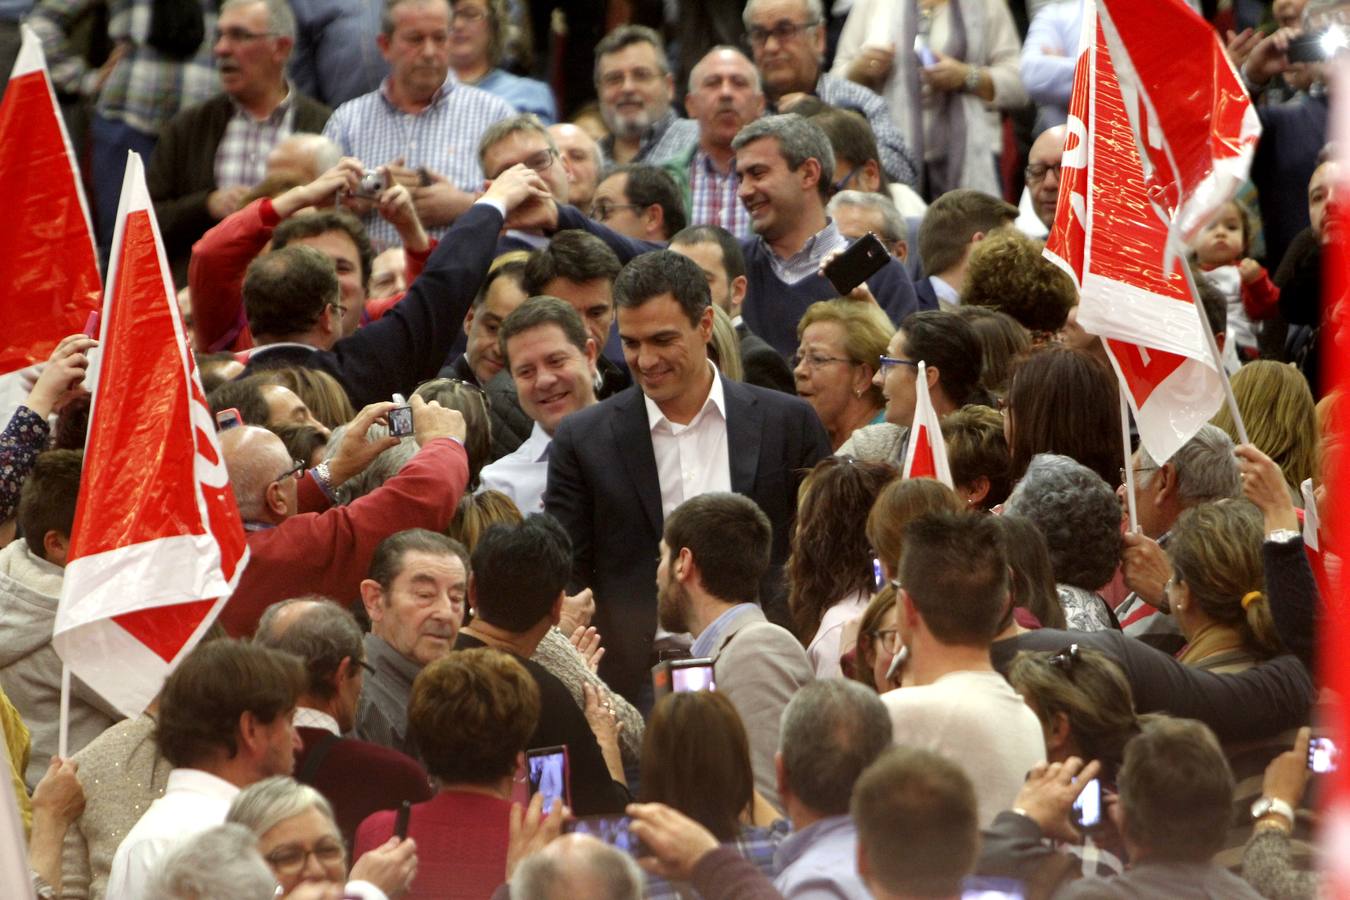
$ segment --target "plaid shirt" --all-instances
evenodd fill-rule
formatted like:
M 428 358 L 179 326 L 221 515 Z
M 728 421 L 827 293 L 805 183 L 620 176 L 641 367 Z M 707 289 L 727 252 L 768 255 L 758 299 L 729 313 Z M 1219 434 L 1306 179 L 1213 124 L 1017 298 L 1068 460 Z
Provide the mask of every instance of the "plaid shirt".
M 826 227 L 809 238 L 800 250 L 786 259 L 782 259 L 766 245 L 767 254 L 774 273 L 781 281 L 789 285 L 794 284 L 809 276 L 817 273 L 825 256 L 833 250 L 846 248 L 850 242 L 839 231 L 833 219 L 828 219 Z M 763 241 L 763 238 L 756 237 L 756 241 Z
M 756 867 L 769 879 L 775 876 L 775 853 L 777 848 L 790 833 L 791 827 L 787 819 L 779 819 L 768 828 L 746 825 L 742 827 L 740 835 L 730 844 L 744 859 Z M 658 876 L 648 874 L 644 891 L 644 900 L 676 900 L 701 897 L 686 883 L 672 883 Z
M 718 171 L 712 159 L 701 149 L 696 151 L 690 161 L 688 174 L 690 187 L 690 224 L 722 226 L 740 240 L 748 239 L 753 236 L 749 214 L 737 196 L 738 182 L 734 168 L 724 173 Z
M 484 131 L 494 123 L 514 115 L 514 109 L 503 99 L 459 82 L 451 72 L 425 109 L 415 114 L 402 112 L 390 100 L 388 79 L 378 89 L 339 106 L 328 121 L 323 133 L 338 144 L 343 154 L 359 158 L 370 169 L 402 157 L 407 168 L 425 168 L 443 175 L 462 191 L 474 192 L 482 190 L 484 179 L 477 157 L 478 142 Z M 371 212 L 364 220 L 372 242 L 384 248 L 399 242 L 395 226 Z M 429 236 L 441 238 L 449 227 L 427 228 Z
M 295 88 L 288 84 L 288 94 L 266 119 L 258 120 L 235 102 L 234 113 L 217 148 L 214 170 L 217 187 L 223 189 L 238 186 L 252 187 L 264 179 L 269 153 L 278 143 L 293 133 Z
M 672 108 L 644 132 L 639 144 L 639 151 L 631 162 L 657 165 L 681 156 L 698 142 L 699 128 L 697 121 L 677 117 Z M 613 135 L 607 135 L 599 143 L 606 168 L 613 163 L 613 148 L 615 140 Z
M 108 0 L 109 14 L 108 37 L 115 43 L 128 46 L 128 52 L 114 68 L 101 93 L 95 89 L 99 71 L 90 67 L 68 39 L 72 24 L 99 0 L 45 0 L 35 7 L 28 21 L 41 39 L 54 86 L 63 92 L 89 97 L 97 95 L 96 112 L 104 118 L 121 122 L 152 136 L 179 111 L 210 98 L 221 90 L 213 57 L 211 37 L 216 25 L 215 3 L 202 3 L 206 36 L 193 59 L 183 62 L 169 59 L 145 44 L 150 24 L 152 0 Z

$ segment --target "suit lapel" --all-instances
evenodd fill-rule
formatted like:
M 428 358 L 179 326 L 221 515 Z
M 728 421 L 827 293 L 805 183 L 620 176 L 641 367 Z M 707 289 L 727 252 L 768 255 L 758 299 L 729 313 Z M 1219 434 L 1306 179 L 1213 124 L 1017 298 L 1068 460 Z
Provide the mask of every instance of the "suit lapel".
M 726 406 L 728 453 L 730 468 L 730 483 L 732 491 L 753 497 L 761 446 L 763 419 L 762 410 L 753 392 L 737 382 L 722 378 Z
M 631 387 L 619 395 L 617 415 L 610 420 L 617 452 L 635 488 L 639 502 L 657 534 L 662 532 L 663 518 L 660 486 L 643 395 L 637 387 Z

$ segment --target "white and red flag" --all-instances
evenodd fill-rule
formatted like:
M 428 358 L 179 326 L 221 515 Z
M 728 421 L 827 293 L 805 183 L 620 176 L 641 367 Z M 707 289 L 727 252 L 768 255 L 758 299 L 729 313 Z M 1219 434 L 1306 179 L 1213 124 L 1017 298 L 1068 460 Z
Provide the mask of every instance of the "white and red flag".
M 47 359 L 62 337 L 79 332 L 98 305 L 101 288 L 91 222 L 72 148 L 54 95 L 39 38 L 24 25 L 21 46 L 0 106 L 0 197 L 5 198 L 5 213 L 0 218 L 0 273 L 0 321 L 5 322 L 5 339 L 0 342 L 0 375 L 17 371 Z
M 102 359 L 93 393 L 80 492 L 55 627 L 54 644 L 67 667 L 128 717 L 141 713 L 180 659 L 199 641 L 238 582 L 248 558 L 245 536 L 208 406 L 190 353 L 138 155 L 131 153 L 126 168 L 101 319 Z
M 931 478 L 941 482 L 950 488 L 954 488 L 949 466 L 947 454 L 938 416 L 932 404 L 926 377 L 926 364 L 920 360 L 917 364 L 916 395 L 915 409 L 902 470 L 902 478 Z
M 1167 255 L 1169 223 L 1150 199 L 1143 165 L 1105 35 L 1089 4 L 1084 17 L 1084 28 L 1070 108 L 1057 213 L 1044 252 L 1075 280 L 1081 295 L 1076 321 L 1089 333 L 1101 336 L 1135 418 L 1141 442 L 1155 459 L 1166 460 L 1213 416 L 1224 399 L 1223 378 L 1198 315 L 1180 260 Z M 1138 6 L 1135 15 L 1152 15 L 1153 6 L 1170 8 L 1173 0 L 1151 0 Z M 1158 40 L 1169 41 L 1163 21 L 1153 27 Z

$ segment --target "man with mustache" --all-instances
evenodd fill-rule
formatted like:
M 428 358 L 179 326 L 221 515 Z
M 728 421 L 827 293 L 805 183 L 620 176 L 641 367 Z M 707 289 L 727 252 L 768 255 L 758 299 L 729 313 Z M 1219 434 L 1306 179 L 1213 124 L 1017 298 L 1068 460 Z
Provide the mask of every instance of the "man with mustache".
M 596 46 L 594 75 L 602 117 L 611 134 L 599 143 L 607 162 L 618 163 L 644 162 L 657 164 L 683 154 L 697 139 L 697 127 L 693 121 L 677 117 L 671 105 L 674 92 L 673 78 L 668 70 L 663 42 L 655 30 L 639 25 L 623 25 L 613 30 Z

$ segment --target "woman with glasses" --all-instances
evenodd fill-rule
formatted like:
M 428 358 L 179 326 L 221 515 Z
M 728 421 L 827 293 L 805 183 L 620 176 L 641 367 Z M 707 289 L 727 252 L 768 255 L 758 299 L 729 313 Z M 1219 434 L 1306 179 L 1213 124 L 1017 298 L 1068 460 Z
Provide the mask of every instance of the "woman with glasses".
M 348 874 L 346 851 L 329 803 L 316 790 L 289 777 L 277 776 L 257 782 L 242 791 L 232 803 L 226 821 L 241 824 L 257 835 L 259 851 L 276 878 L 281 894 L 289 894 L 302 884 L 325 884 L 344 887 L 344 896 L 364 897 L 363 884 L 376 886 L 387 896 L 399 895 L 409 887 L 416 873 L 417 857 L 413 847 L 385 846 L 365 855 Z
M 456 0 L 452 4 L 452 23 L 449 46 L 450 64 L 458 80 L 500 97 L 521 112 L 535 114 L 547 125 L 557 120 L 556 102 L 548 85 L 543 82 L 515 75 L 500 67 L 512 25 L 508 20 L 506 0 Z
M 873 383 L 879 358 L 884 354 L 893 331 L 890 321 L 878 306 L 846 300 L 829 300 L 813 303 L 797 325 L 798 348 L 793 358 L 793 371 L 797 394 L 812 405 L 830 436 L 832 449 L 836 450 L 861 426 L 884 422 L 884 400 L 880 387 Z

